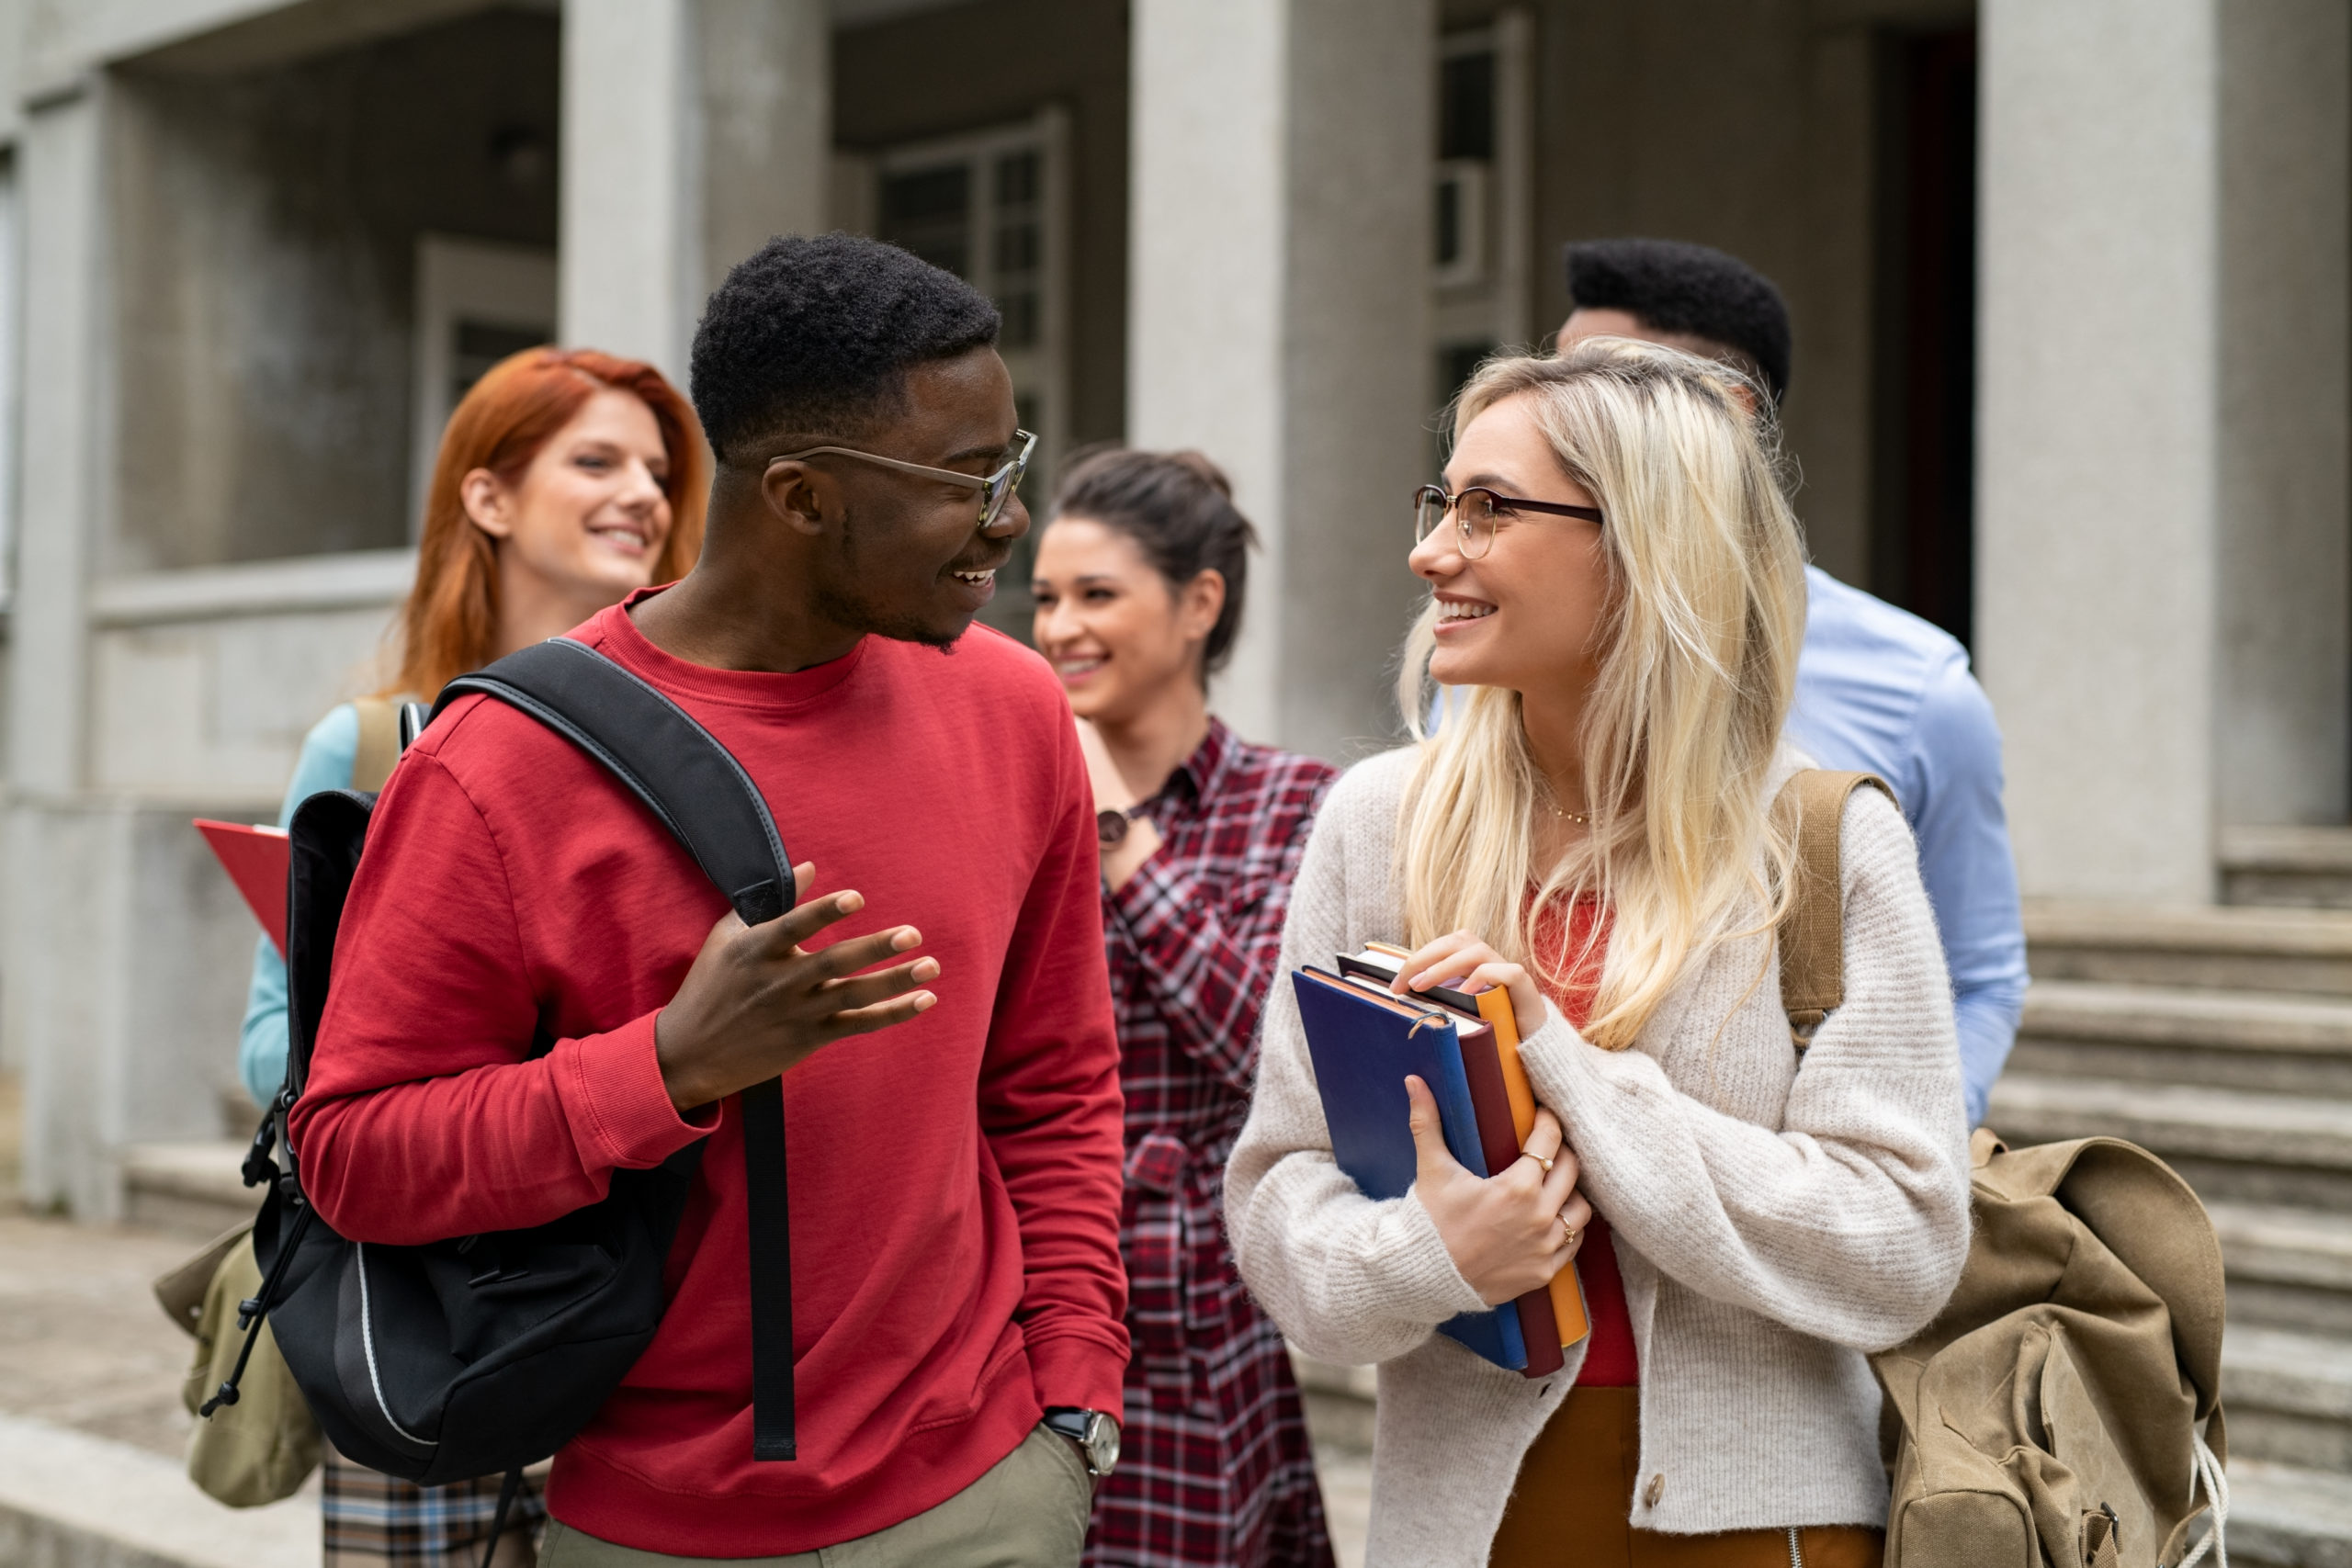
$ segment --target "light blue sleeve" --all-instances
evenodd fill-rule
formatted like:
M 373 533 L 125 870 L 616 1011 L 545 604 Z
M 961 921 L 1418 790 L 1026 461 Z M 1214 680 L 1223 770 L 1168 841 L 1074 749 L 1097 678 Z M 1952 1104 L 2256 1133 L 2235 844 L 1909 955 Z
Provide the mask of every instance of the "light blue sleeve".
M 266 1107 L 285 1081 L 288 1048 L 287 973 L 284 961 L 266 933 L 257 939 L 239 1050 L 239 1076 L 256 1105 Z M 350 787 L 358 743 L 358 711 L 347 703 L 332 709 L 305 737 L 277 820 L 278 827 L 288 827 L 297 807 L 313 793 Z
M 2014 1045 L 2028 983 L 2027 955 L 2015 867 L 2004 811 L 2000 737 L 1989 700 L 1957 652 L 1932 673 L 1919 705 L 1915 739 L 1920 761 L 1921 796 L 1915 823 L 1923 878 L 1939 922 L 1954 988 L 1956 1021 L 1971 1126 L 1983 1122 L 1991 1089 Z

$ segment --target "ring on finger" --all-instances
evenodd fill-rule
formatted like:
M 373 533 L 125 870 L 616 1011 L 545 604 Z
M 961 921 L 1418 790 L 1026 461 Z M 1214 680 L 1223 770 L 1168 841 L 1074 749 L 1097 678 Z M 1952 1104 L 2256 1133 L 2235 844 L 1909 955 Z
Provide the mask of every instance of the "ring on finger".
M 1528 1149 L 1523 1149 L 1520 1152 L 1521 1157 L 1534 1160 L 1547 1176 L 1554 1169 L 1555 1160 L 1538 1155 Z
M 1556 1216 L 1565 1232 L 1564 1246 L 1573 1247 L 1577 1243 L 1579 1232 L 1577 1227 L 1568 1221 L 1564 1213 Z

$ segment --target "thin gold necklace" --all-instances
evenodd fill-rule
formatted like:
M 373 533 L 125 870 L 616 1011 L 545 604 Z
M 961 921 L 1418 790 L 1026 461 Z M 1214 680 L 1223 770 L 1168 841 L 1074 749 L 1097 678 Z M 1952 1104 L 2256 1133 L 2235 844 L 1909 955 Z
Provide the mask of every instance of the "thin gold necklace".
M 1544 803 L 1556 818 L 1564 818 L 1579 826 L 1589 827 L 1590 818 L 1589 814 L 1569 811 L 1554 798 L 1547 798 Z M 1545 793 L 1548 797 L 1552 794 L 1547 786 Z

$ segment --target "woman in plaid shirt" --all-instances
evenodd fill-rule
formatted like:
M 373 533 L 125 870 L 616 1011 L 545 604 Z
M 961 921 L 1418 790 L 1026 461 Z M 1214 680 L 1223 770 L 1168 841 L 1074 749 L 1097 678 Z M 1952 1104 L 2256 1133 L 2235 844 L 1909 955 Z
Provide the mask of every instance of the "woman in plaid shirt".
M 1335 773 L 1327 763 L 1242 742 L 1207 711 L 1206 679 L 1224 662 L 1239 628 L 1252 527 L 1232 503 L 1226 477 L 1201 455 L 1109 451 L 1079 462 L 1064 478 L 1036 558 L 1035 639 L 1066 684 L 1090 764 L 1102 830 L 1106 945 L 1123 1054 L 1127 1159 L 1121 1241 L 1129 1274 L 1131 1337 L 1121 1461 L 1099 1491 L 1086 1562 L 1116 1567 L 1328 1565 L 1332 1560 L 1300 1401 L 1281 1335 L 1245 1292 L 1224 1241 L 1219 1211 L 1223 1165 L 1249 1109 L 1261 1009 L 1274 976 L 1289 890 L 1315 811 Z

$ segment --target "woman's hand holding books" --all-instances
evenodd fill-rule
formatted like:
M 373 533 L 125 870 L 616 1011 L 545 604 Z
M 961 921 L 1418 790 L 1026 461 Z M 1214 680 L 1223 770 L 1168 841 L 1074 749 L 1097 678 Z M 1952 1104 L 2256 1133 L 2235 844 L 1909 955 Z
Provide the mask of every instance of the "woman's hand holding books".
M 1575 1156 L 1565 1147 L 1561 1125 L 1549 1110 L 1539 1110 L 1521 1157 L 1492 1178 L 1481 1179 L 1464 1167 L 1446 1147 L 1436 1100 L 1420 1077 L 1405 1077 L 1418 1165 L 1414 1189 L 1435 1224 L 1458 1271 L 1490 1306 L 1544 1288 L 1574 1259 L 1592 1214 L 1589 1202 L 1575 1189 L 1578 1168 Z
M 1491 944 L 1469 931 L 1457 931 L 1423 944 L 1400 963 L 1393 990 L 1402 997 L 1441 987 L 1470 994 L 1495 987 L 1507 990 L 1521 1037 L 1532 1033 L 1545 1017 L 1546 1004 L 1533 978 L 1522 964 L 1505 959 Z

